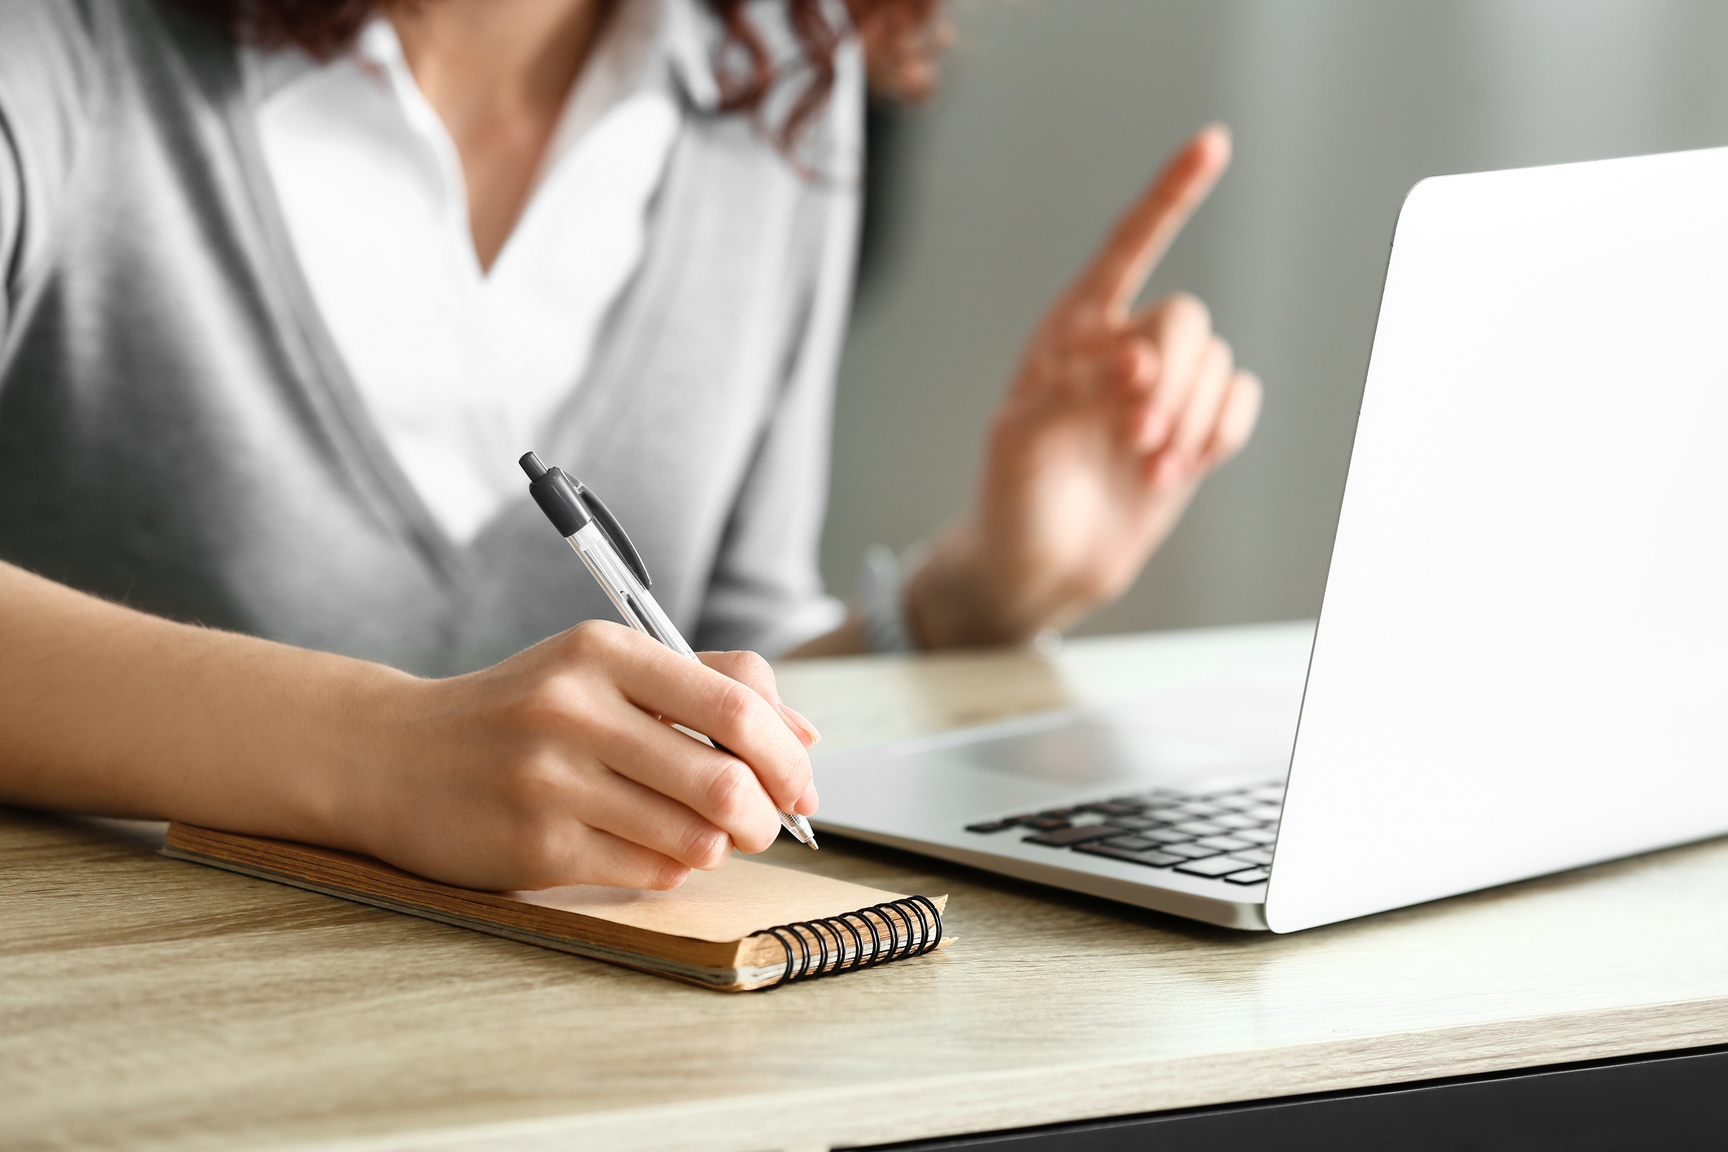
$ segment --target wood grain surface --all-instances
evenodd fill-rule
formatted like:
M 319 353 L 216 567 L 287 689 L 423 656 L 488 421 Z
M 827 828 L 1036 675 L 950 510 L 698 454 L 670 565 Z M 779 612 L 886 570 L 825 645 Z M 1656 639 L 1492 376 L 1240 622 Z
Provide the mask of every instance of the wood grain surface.
M 158 826 L 75 820 L 0 809 L 0 1149 L 510 1148 L 805 1150 L 1119 1114 L 1728 1042 L 1728 843 L 1717 841 L 1286 937 L 1232 933 L 831 838 L 819 854 L 784 841 L 766 859 L 894 891 L 947 891 L 956 946 L 944 954 L 752 997 L 723 997 L 626 970 L 157 856 Z M 1145 685 L 1133 637 L 1071 643 L 1059 653 L 820 661 L 782 669 L 783 692 L 837 743 L 972 723 L 1012 712 L 1126 695 Z

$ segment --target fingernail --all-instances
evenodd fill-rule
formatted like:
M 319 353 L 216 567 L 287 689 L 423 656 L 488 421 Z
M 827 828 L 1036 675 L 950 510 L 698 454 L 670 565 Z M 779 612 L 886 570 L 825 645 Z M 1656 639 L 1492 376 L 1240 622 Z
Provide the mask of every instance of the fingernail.
M 795 730 L 799 732 L 807 748 L 820 742 L 821 735 L 814 725 L 802 715 L 783 702 L 777 702 L 777 706 L 783 716 Z
M 817 811 L 819 804 L 819 797 L 815 786 L 812 781 L 806 787 L 794 807 L 795 811 L 806 816 L 813 814 Z

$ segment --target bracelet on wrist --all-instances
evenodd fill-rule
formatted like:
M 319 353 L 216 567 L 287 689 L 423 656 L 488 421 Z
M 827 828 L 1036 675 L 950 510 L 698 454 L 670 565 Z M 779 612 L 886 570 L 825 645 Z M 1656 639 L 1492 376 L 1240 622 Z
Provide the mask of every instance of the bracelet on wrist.
M 865 638 L 870 650 L 877 653 L 907 652 L 915 648 L 905 609 L 904 565 L 900 557 L 885 545 L 875 544 L 866 549 L 862 564 L 860 584 L 860 607 Z

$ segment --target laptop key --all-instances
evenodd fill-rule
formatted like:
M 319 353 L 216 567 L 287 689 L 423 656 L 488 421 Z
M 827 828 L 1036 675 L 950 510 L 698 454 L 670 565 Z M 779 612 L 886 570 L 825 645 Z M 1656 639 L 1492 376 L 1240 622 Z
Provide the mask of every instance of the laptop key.
M 1240 813 L 1227 813 L 1208 818 L 1213 822 L 1229 829 L 1236 830 L 1259 827 L 1262 823 L 1260 819 Z
M 1227 828 L 1205 820 L 1194 819 L 1185 821 L 1172 825 L 1176 830 L 1189 833 L 1195 836 L 1204 836 L 1217 835 L 1227 832 Z
M 1138 805 L 1129 805 L 1111 801 L 1082 805 L 1080 811 L 1099 813 L 1110 817 L 1119 816 L 1136 816 L 1140 809 Z
M 1107 857 L 1155 867 L 1168 867 L 1182 862 L 1182 857 L 1152 849 L 1138 851 L 1116 847 L 1106 843 L 1094 843 L 1078 846 L 1076 852 Z
M 1113 815 L 1108 818 L 1106 822 L 1113 826 L 1126 829 L 1139 831 L 1159 827 L 1163 822 L 1142 816 L 1134 815 Z
M 1231 833 L 1235 838 L 1270 847 L 1276 841 L 1276 833 L 1270 828 L 1263 828 L 1237 830 Z
M 966 831 L 976 833 L 993 833 L 1005 830 L 1019 825 L 1019 820 L 1010 818 L 999 820 L 983 822 L 965 826 Z
M 1251 842 L 1226 835 L 1204 837 L 1195 842 L 1202 846 L 1214 848 L 1226 852 L 1233 852 L 1239 849 L 1251 849 L 1255 846 Z
M 1099 842 L 1110 846 L 1137 851 L 1162 847 L 1161 843 L 1134 835 L 1113 837 Z
M 1207 847 L 1190 842 L 1164 845 L 1162 850 L 1191 859 L 1197 859 L 1221 855 L 1221 850 Z
M 1176 866 L 1176 871 L 1184 873 L 1212 878 L 1224 877 L 1230 874 L 1244 871 L 1255 867 L 1247 862 L 1227 856 L 1217 856 L 1205 859 L 1192 860 Z
M 1104 824 L 1059 828 L 1022 838 L 1026 842 L 1055 847 L 1066 847 L 1092 840 L 1099 840 L 1109 837 L 1120 835 L 1120 831 Z
M 1247 860 L 1259 865 L 1270 865 L 1274 856 L 1269 849 L 1257 848 L 1254 849 L 1234 851 L 1230 854 L 1239 859 Z
M 1019 822 L 1025 827 L 1042 831 L 1048 831 L 1066 828 L 1069 824 L 1068 818 L 1063 817 L 1039 816 Z
M 1180 831 L 1172 827 L 1165 826 L 1142 830 L 1137 834 L 1144 838 L 1166 844 L 1183 843 L 1196 839 L 1192 834 Z
M 1269 877 L 1269 869 L 1262 867 L 1226 875 L 1224 879 L 1229 883 L 1245 885 L 1260 883 L 1266 881 Z
M 1224 813 L 1227 809 L 1219 805 L 1195 801 L 1191 801 L 1177 806 L 1177 810 L 1191 817 L 1200 818 L 1207 818 Z

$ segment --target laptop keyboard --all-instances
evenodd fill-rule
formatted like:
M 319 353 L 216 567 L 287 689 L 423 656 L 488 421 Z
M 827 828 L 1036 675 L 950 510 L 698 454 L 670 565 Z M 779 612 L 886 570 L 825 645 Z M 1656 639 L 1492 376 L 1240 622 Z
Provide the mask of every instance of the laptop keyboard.
M 984 836 L 1018 832 L 1026 843 L 1115 859 L 1245 886 L 1262 883 L 1268 878 L 1284 790 L 1281 779 L 1230 790 L 1197 794 L 1165 789 L 968 825 L 966 831 Z

